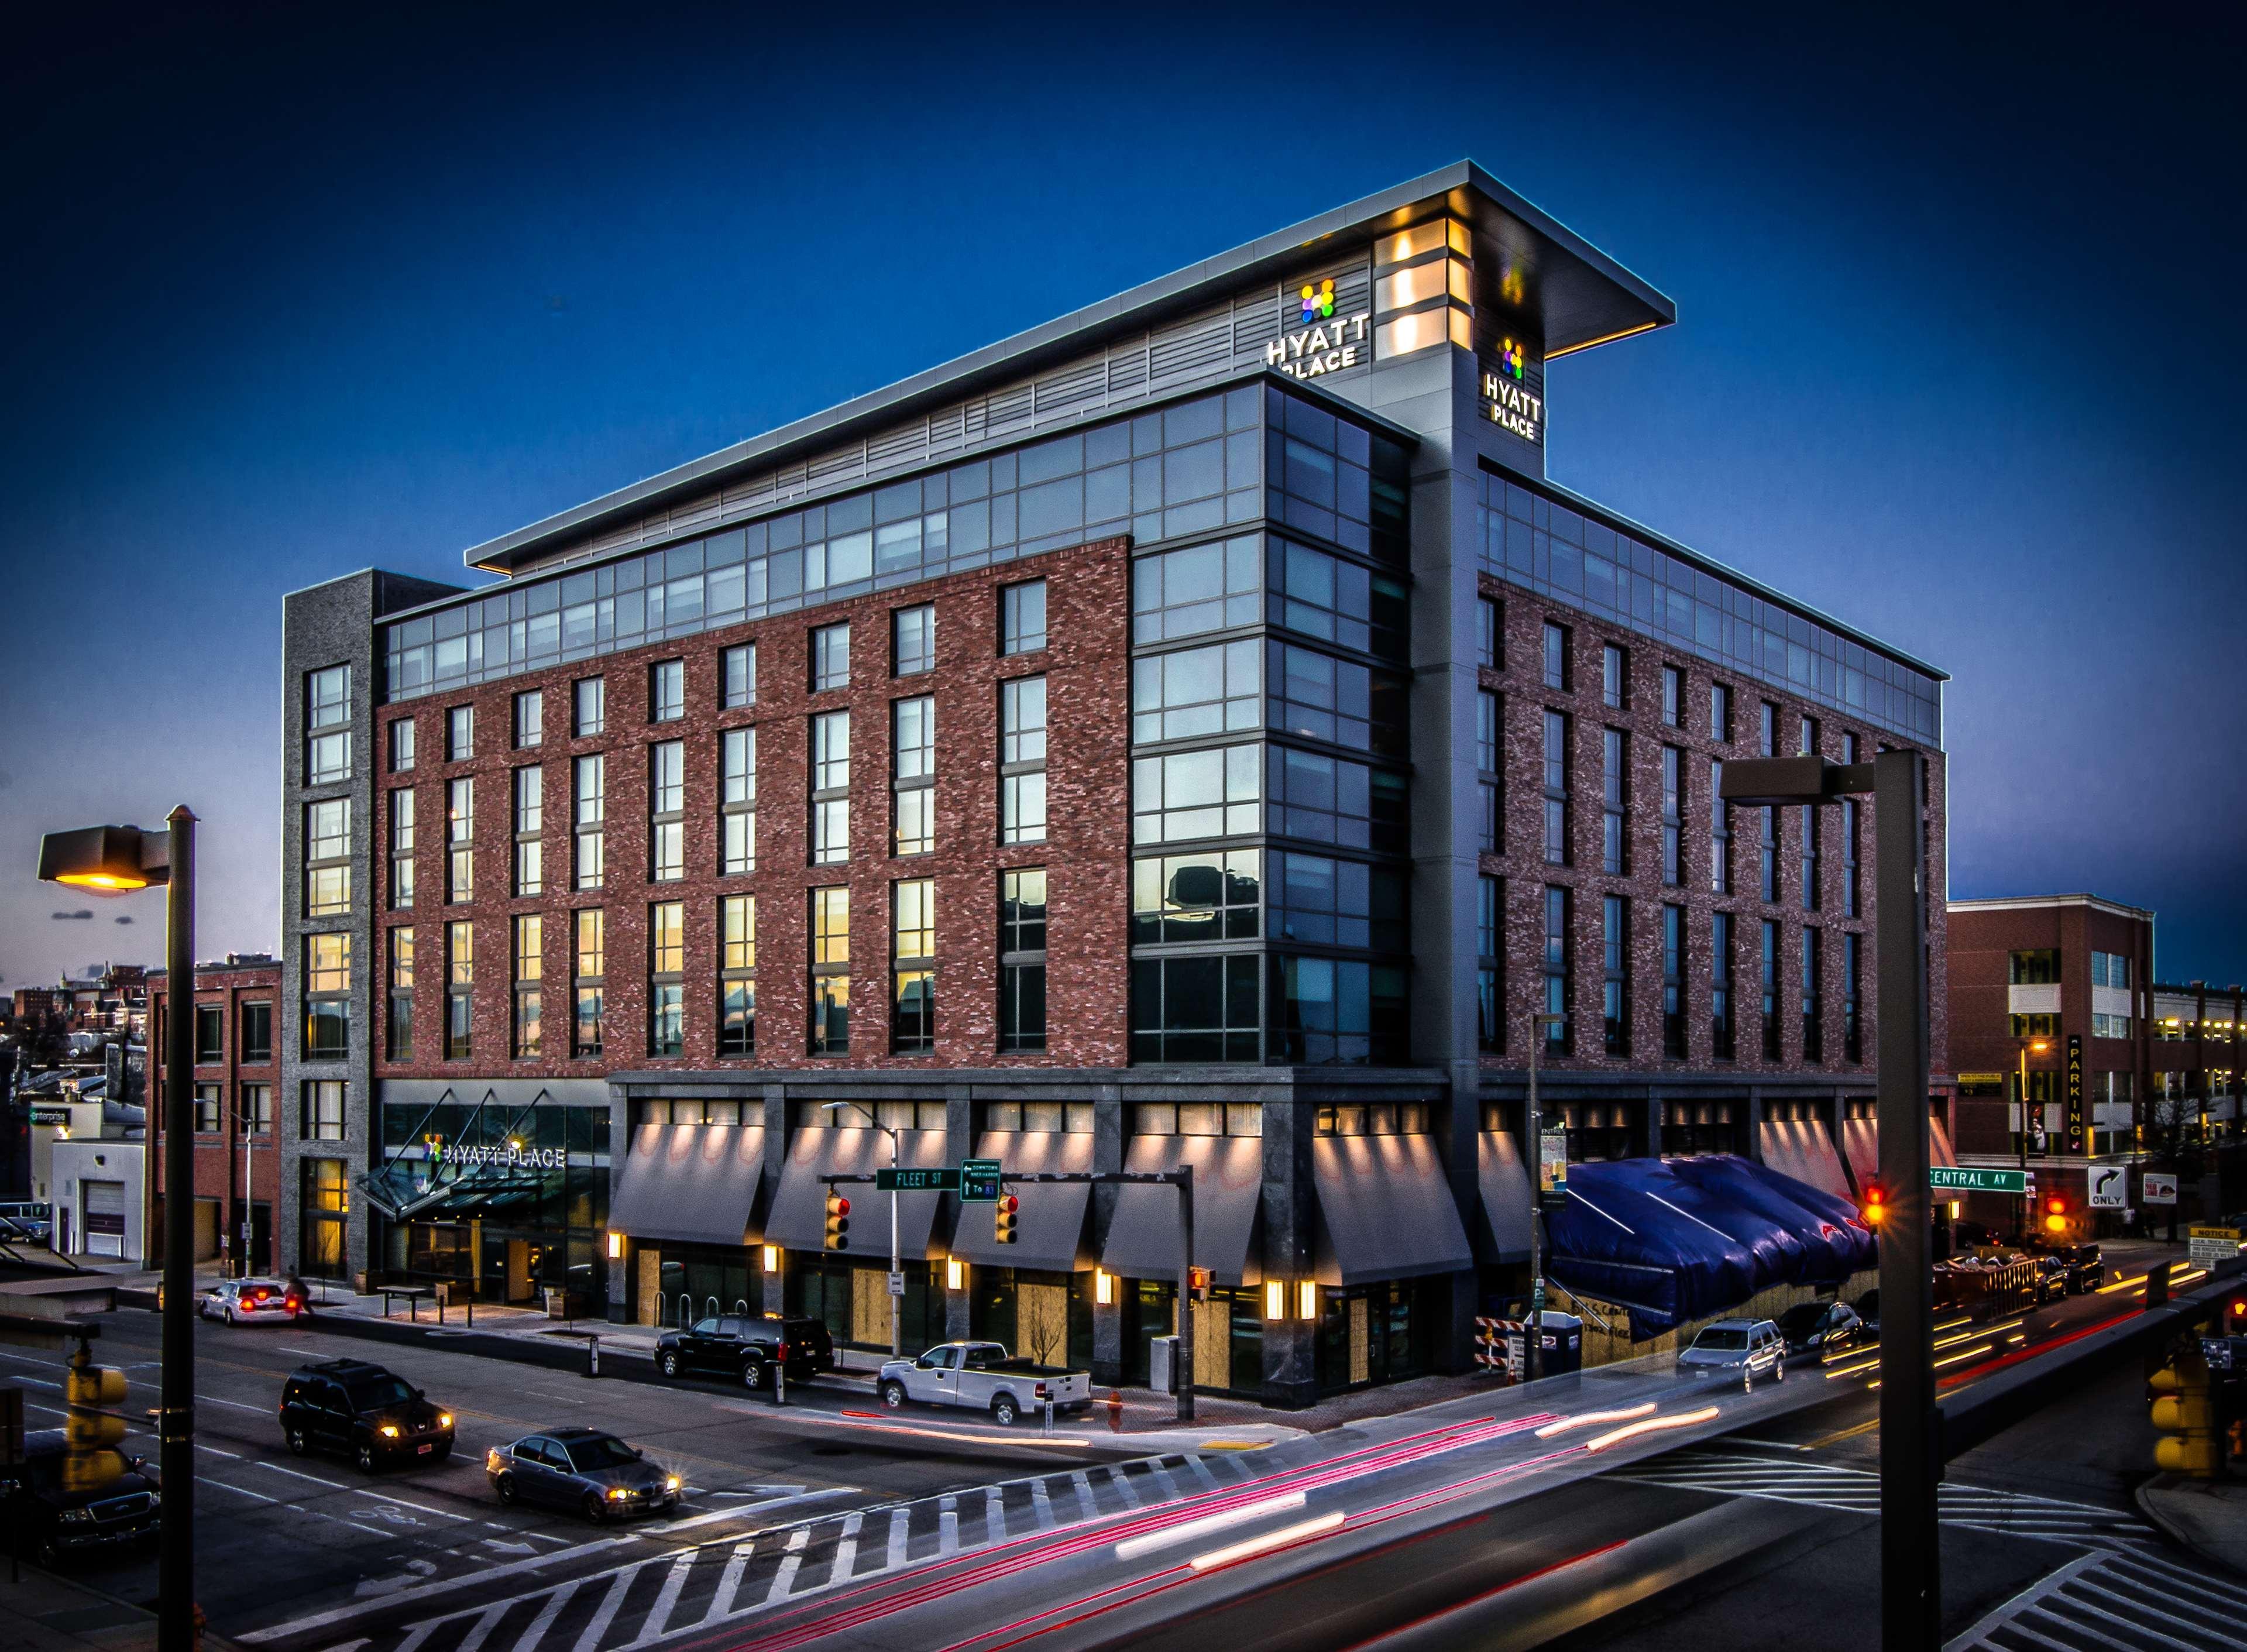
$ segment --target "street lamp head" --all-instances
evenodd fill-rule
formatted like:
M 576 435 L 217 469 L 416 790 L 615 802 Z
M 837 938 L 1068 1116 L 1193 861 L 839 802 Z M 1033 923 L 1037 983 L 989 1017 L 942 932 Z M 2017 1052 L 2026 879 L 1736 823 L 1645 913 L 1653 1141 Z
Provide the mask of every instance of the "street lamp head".
M 169 881 L 168 839 L 164 834 L 146 832 L 137 826 L 111 825 L 47 834 L 42 837 L 38 874 L 40 881 L 57 883 L 104 895 L 124 894 Z

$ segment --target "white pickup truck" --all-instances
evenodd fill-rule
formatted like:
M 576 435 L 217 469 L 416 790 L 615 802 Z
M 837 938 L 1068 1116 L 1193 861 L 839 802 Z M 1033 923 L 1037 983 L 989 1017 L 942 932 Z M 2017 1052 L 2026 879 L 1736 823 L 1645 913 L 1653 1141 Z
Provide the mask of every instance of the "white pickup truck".
M 910 1401 L 987 1410 L 1000 1425 L 1010 1425 L 1022 1414 L 1040 1415 L 1049 1399 L 1057 1413 L 1081 1412 L 1091 1404 L 1089 1373 L 1041 1365 L 1027 1359 L 1012 1357 L 1003 1345 L 980 1341 L 936 1345 L 915 1359 L 895 1359 L 882 1364 L 878 1389 L 884 1407 L 895 1410 Z

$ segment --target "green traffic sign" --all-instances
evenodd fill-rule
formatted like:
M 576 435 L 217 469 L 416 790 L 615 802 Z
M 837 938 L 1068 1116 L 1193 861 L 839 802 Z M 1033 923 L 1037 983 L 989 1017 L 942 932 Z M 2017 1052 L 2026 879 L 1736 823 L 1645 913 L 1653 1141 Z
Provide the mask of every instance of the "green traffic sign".
M 994 1203 L 1001 1198 L 1003 1168 L 1001 1161 L 994 1159 L 964 1159 L 957 1173 L 959 1195 L 962 1203 Z
M 2026 1193 L 2026 1175 L 2022 1171 L 1944 1166 L 1932 1166 L 1929 1174 L 1931 1191 L 1993 1192 L 2019 1196 Z
M 960 1185 L 960 1171 L 949 1168 L 901 1168 L 878 1169 L 876 1173 L 877 1191 L 958 1191 Z

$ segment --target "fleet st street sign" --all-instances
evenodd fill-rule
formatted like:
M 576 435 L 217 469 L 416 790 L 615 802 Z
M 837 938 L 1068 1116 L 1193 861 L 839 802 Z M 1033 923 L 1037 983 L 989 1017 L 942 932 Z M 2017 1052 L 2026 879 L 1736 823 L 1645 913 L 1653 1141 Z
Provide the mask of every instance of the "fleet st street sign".
M 1929 1171 L 1929 1186 L 1932 1191 L 1991 1192 L 2020 1196 L 2026 1193 L 2026 1176 L 2022 1171 L 1968 1167 L 1931 1166 Z

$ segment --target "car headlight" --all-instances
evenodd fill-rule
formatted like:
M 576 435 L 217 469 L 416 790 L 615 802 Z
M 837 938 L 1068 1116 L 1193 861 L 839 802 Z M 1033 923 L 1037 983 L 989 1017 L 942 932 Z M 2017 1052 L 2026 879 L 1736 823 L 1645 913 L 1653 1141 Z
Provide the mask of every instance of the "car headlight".
M 58 1523 L 76 1524 L 90 1522 L 94 1519 L 92 1510 L 85 1508 L 76 1508 L 61 1512 L 58 1517 Z
M 437 1421 L 437 1426 L 441 1428 L 448 1429 L 453 1426 L 454 1420 L 450 1413 L 440 1413 Z
M 679 1490 L 681 1483 L 680 1478 L 676 1476 L 669 1476 L 666 1478 L 665 1485 L 666 1490 L 675 1492 Z
M 153 1491 L 148 1493 L 149 1507 L 154 1509 L 160 1506 L 160 1492 Z
M 384 1438 L 397 1438 L 400 1431 L 396 1424 L 386 1423 L 379 1426 L 379 1432 Z
M 623 1499 L 629 1494 L 625 1487 L 610 1487 L 607 1492 L 607 1497 L 611 1499 Z

